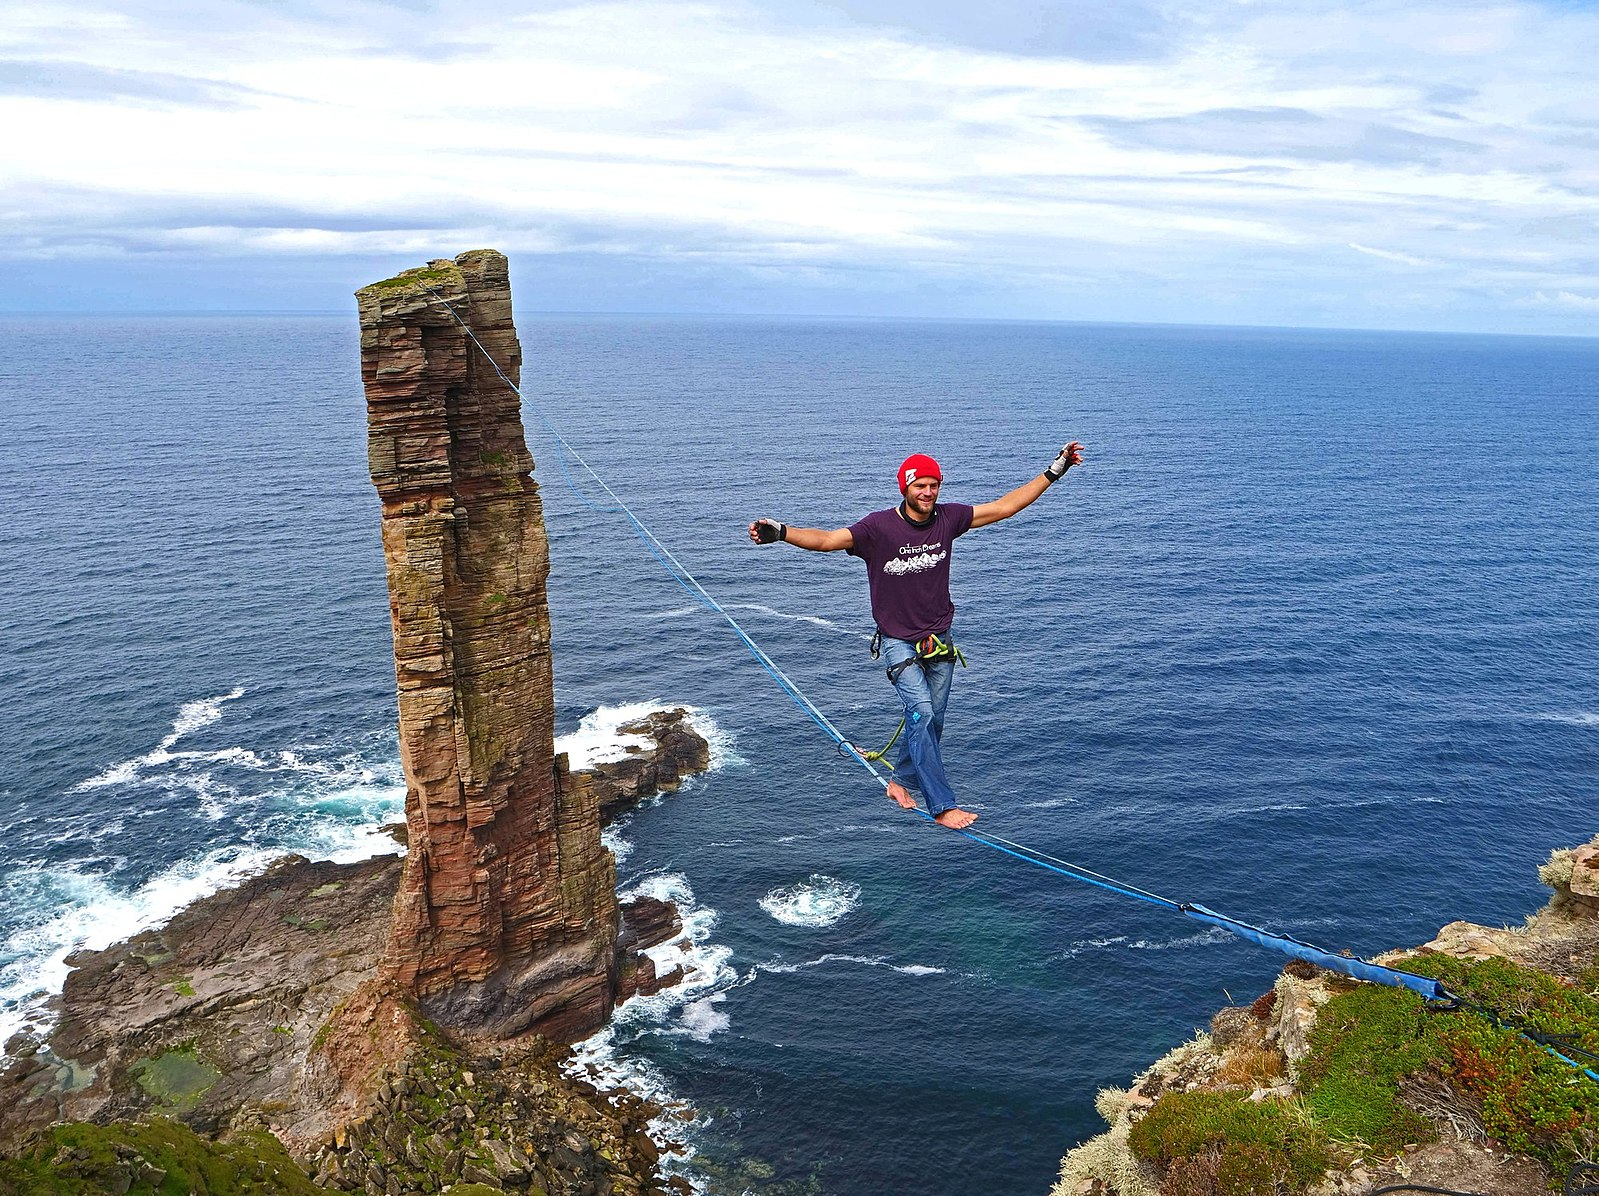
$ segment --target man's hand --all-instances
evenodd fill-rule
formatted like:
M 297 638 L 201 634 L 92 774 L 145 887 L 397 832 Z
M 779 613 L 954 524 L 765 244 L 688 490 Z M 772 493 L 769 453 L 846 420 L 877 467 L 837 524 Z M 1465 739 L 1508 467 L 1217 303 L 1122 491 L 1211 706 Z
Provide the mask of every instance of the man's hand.
M 768 544 L 787 539 L 787 530 L 786 525 L 772 519 L 759 519 L 749 524 L 748 533 L 751 541 L 759 545 Z
M 1082 459 L 1083 447 L 1079 442 L 1073 441 L 1063 447 L 1060 453 L 1044 472 L 1051 482 L 1058 481 L 1072 466 L 1080 464 Z

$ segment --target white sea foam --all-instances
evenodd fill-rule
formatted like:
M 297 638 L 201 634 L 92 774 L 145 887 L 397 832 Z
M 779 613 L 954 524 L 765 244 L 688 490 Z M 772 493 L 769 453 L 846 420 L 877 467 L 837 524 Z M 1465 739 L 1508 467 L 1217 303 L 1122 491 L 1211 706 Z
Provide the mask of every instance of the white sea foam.
M 820 616 L 809 614 L 797 614 L 779 610 L 764 604 L 754 603 L 722 603 L 723 610 L 732 611 L 750 611 L 772 618 L 807 623 L 848 637 L 871 640 L 871 634 L 856 627 L 844 626 Z M 661 619 L 685 617 L 707 613 L 705 607 L 697 604 L 691 604 L 656 612 L 649 617 Z
M 381 826 L 404 818 L 405 782 L 397 759 L 372 764 L 346 747 L 327 757 L 311 746 L 259 754 L 239 747 L 206 753 L 171 750 L 180 736 L 217 722 L 240 691 L 185 705 L 158 749 L 100 774 L 96 788 L 122 780 L 131 789 L 122 811 L 106 820 L 79 811 L 35 823 L 27 849 L 76 847 L 75 859 L 55 865 L 17 868 L 0 880 L 0 895 L 10 932 L 0 946 L 0 1043 L 22 1027 L 43 1033 L 53 1019 L 45 1004 L 67 975 L 66 957 L 79 948 L 99 949 L 165 921 L 190 903 L 258 872 L 272 859 L 292 851 L 314 859 L 351 862 L 402 850 Z M 143 819 L 167 817 L 175 800 L 220 826 L 209 848 L 198 843 L 196 856 L 177 862 L 135 889 L 118 883 L 120 837 L 137 836 Z M 226 820 L 235 819 L 240 840 L 224 845 L 217 840 L 230 835 Z M 376 741 L 388 751 L 386 736 Z
M 570 767 L 575 771 L 622 759 L 649 749 L 651 742 L 647 736 L 622 731 L 621 726 L 639 720 L 654 712 L 672 706 L 656 701 L 644 701 L 612 706 L 602 706 L 583 716 L 576 731 L 555 738 L 555 752 L 568 754 Z M 691 727 L 706 740 L 710 750 L 710 771 L 715 771 L 729 764 L 743 762 L 734 749 L 733 739 L 703 710 L 679 703 L 688 711 L 688 721 Z
M 592 767 L 597 764 L 620 760 L 646 751 L 650 746 L 649 738 L 641 734 L 620 731 L 621 725 L 638 720 L 660 707 L 656 703 L 636 702 L 617 706 L 603 706 L 583 716 L 577 730 L 555 738 L 554 752 L 568 754 L 570 767 L 575 771 Z
M 1077 940 L 1064 950 L 1057 953 L 1055 959 L 1071 959 L 1089 952 L 1113 950 L 1151 950 L 1156 951 L 1215 945 L 1231 941 L 1234 937 L 1222 928 L 1212 927 L 1198 933 L 1162 940 L 1142 939 L 1132 939 L 1125 935 Z
M 683 928 L 678 936 L 645 952 L 654 962 L 657 974 L 664 976 L 680 968 L 684 979 L 660 993 L 632 999 L 617 1012 L 617 1023 L 630 1029 L 635 1037 L 641 1033 L 684 1033 L 700 1038 L 708 1025 L 703 1012 L 686 1013 L 687 1008 L 749 981 L 732 966 L 732 949 L 710 941 L 720 916 L 715 909 L 698 906 L 688 881 L 682 874 L 662 872 L 645 877 L 618 895 L 623 902 L 642 895 L 673 903 L 678 910 Z M 725 1019 L 713 1029 L 727 1029 Z
M 1166 940 L 1155 940 L 1139 939 L 1127 944 L 1131 949 L 1142 950 L 1165 950 L 1212 945 L 1234 941 L 1234 936 L 1221 928 L 1212 927 L 1204 931 L 1194 934 Z
M 1586 727 L 1599 727 L 1599 712 L 1577 712 L 1575 713 L 1552 713 L 1539 716 L 1542 720 Z
M 602 846 L 611 851 L 618 866 L 624 863 L 633 852 L 633 844 L 621 836 L 626 827 L 626 820 L 621 820 L 602 829 L 600 837 Z
M 688 1035 L 701 1042 L 708 1042 L 715 1033 L 727 1029 L 731 1022 L 730 1015 L 717 1007 L 725 1000 L 725 993 L 719 992 L 685 1006 L 680 1020 Z
M 601 1089 L 623 1086 L 662 1105 L 663 1113 L 649 1123 L 649 1133 L 662 1152 L 662 1174 L 685 1177 L 697 1194 L 706 1191 L 705 1179 L 693 1170 L 692 1131 L 709 1123 L 709 1119 L 696 1116 L 670 1089 L 659 1069 L 626 1048 L 636 1039 L 655 1034 L 679 1035 L 705 1041 L 731 1027 L 731 1013 L 725 1008 L 727 991 L 752 981 L 755 971 L 742 977 L 732 965 L 732 949 L 710 941 L 717 922 L 717 911 L 698 906 L 688 879 L 679 873 L 661 872 L 648 875 L 618 894 L 623 902 L 642 895 L 675 903 L 684 928 L 677 938 L 646 951 L 661 976 L 681 967 L 683 979 L 657 994 L 632 998 L 618 1009 L 607 1027 L 576 1046 L 568 1070 L 587 1078 Z
M 692 1141 L 692 1132 L 709 1124 L 711 1119 L 697 1113 L 673 1091 L 663 1073 L 648 1060 L 627 1052 L 619 1041 L 615 1022 L 576 1046 L 565 1067 L 568 1073 L 585 1078 L 601 1091 L 622 1087 L 661 1106 L 662 1112 L 648 1122 L 647 1131 L 660 1151 L 660 1166 L 663 1177 L 682 1176 L 697 1195 L 707 1192 L 705 1179 L 695 1172 L 692 1163 L 697 1151 Z
M 774 889 L 759 900 L 760 907 L 774 919 L 786 925 L 819 928 L 835 925 L 858 905 L 861 894 L 859 885 L 821 874 L 813 874 L 805 881 Z
M 1065 949 L 1057 953 L 1053 958 L 1062 959 L 1072 959 L 1086 952 L 1103 950 L 1123 944 L 1127 942 L 1126 936 L 1114 936 L 1109 938 L 1077 940 Z
M 3 890 L 8 908 L 36 909 L 45 916 L 14 931 L 0 948 L 0 956 L 9 961 L 0 967 L 0 1045 L 20 1029 L 42 1032 L 51 1024 L 44 1002 L 60 989 L 69 969 L 65 958 L 77 949 L 99 950 L 164 922 L 191 903 L 260 872 L 280 852 L 261 849 L 224 849 L 176 864 L 131 891 L 116 888 L 103 877 L 71 867 L 17 869 L 5 878 Z
M 947 970 L 936 966 L 917 964 L 898 964 L 882 956 L 862 956 L 838 953 L 828 953 L 813 959 L 795 963 L 779 962 L 770 962 L 759 965 L 758 970 L 775 974 L 788 974 L 839 963 L 871 967 L 882 967 L 913 977 L 947 974 Z
M 71 791 L 88 790 L 113 785 L 123 785 L 137 782 L 146 768 L 157 768 L 177 760 L 260 763 L 251 752 L 241 748 L 231 748 L 216 752 L 172 752 L 173 747 L 184 736 L 220 721 L 224 715 L 224 704 L 239 699 L 247 691 L 242 687 L 236 687 L 231 693 L 188 702 L 181 706 L 169 732 L 152 751 L 136 758 L 113 765 L 96 776 L 80 782 Z
M 405 779 L 398 759 L 371 764 L 350 753 L 329 761 L 304 760 L 295 753 L 280 753 L 280 764 L 268 768 L 278 780 L 267 797 L 254 799 L 265 806 L 258 819 L 258 839 L 316 859 L 347 863 L 403 850 L 382 827 L 405 820 Z

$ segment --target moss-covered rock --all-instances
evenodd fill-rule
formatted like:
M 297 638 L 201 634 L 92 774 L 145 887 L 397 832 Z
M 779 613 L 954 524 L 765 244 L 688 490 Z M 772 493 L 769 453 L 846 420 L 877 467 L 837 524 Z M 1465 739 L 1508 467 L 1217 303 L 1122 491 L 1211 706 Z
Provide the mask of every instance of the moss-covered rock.
M 138 1085 L 156 1100 L 160 1112 L 184 1113 L 194 1109 L 205 1094 L 221 1077 L 221 1072 L 202 1057 L 190 1046 L 177 1050 L 169 1051 L 153 1058 L 136 1061 L 130 1069 Z
M 143 1123 L 102 1126 L 80 1123 L 57 1126 L 37 1137 L 19 1157 L 0 1161 L 0 1196 L 99 1196 L 110 1192 L 125 1196 L 183 1196 L 197 1192 L 215 1196 L 319 1196 L 320 1190 L 269 1133 L 248 1133 L 226 1142 L 211 1142 L 173 1120 L 153 1119 Z
M 1129 1145 L 1135 1154 L 1164 1168 L 1205 1173 L 1220 1196 L 1273 1196 L 1279 1183 L 1299 1191 L 1322 1175 L 1331 1160 L 1326 1133 L 1299 1102 L 1277 1100 L 1251 1101 L 1241 1092 L 1200 1090 L 1165 1094 L 1131 1130 Z M 1199 1183 L 1188 1184 L 1195 1190 L 1205 1190 Z

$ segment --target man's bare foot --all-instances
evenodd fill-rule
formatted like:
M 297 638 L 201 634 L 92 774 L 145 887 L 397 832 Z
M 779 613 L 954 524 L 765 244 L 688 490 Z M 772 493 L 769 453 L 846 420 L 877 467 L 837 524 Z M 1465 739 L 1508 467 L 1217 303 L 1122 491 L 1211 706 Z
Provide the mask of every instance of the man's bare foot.
M 907 809 L 914 809 L 918 807 L 915 800 L 904 787 L 897 782 L 890 781 L 887 787 L 887 795 L 901 807 Z
M 962 829 L 970 825 L 977 820 L 978 814 L 958 808 L 951 808 L 937 815 L 934 820 L 941 825 L 951 829 Z

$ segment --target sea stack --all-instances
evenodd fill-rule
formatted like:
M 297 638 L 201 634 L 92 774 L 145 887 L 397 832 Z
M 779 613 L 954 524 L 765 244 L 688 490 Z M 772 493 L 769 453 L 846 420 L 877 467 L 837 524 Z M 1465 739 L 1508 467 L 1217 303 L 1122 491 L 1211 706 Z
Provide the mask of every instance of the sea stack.
M 409 852 L 396 900 L 385 970 L 431 1017 L 450 1028 L 502 1039 L 531 1031 L 567 1041 L 603 1024 L 623 987 L 637 985 L 636 960 L 621 961 L 614 858 L 601 846 L 598 799 L 591 785 L 571 780 L 553 750 L 554 696 L 547 597 L 548 543 L 515 389 L 522 365 L 504 256 L 481 249 L 410 271 L 358 291 L 362 372 L 368 410 L 370 472 L 379 495 L 393 629 Z

